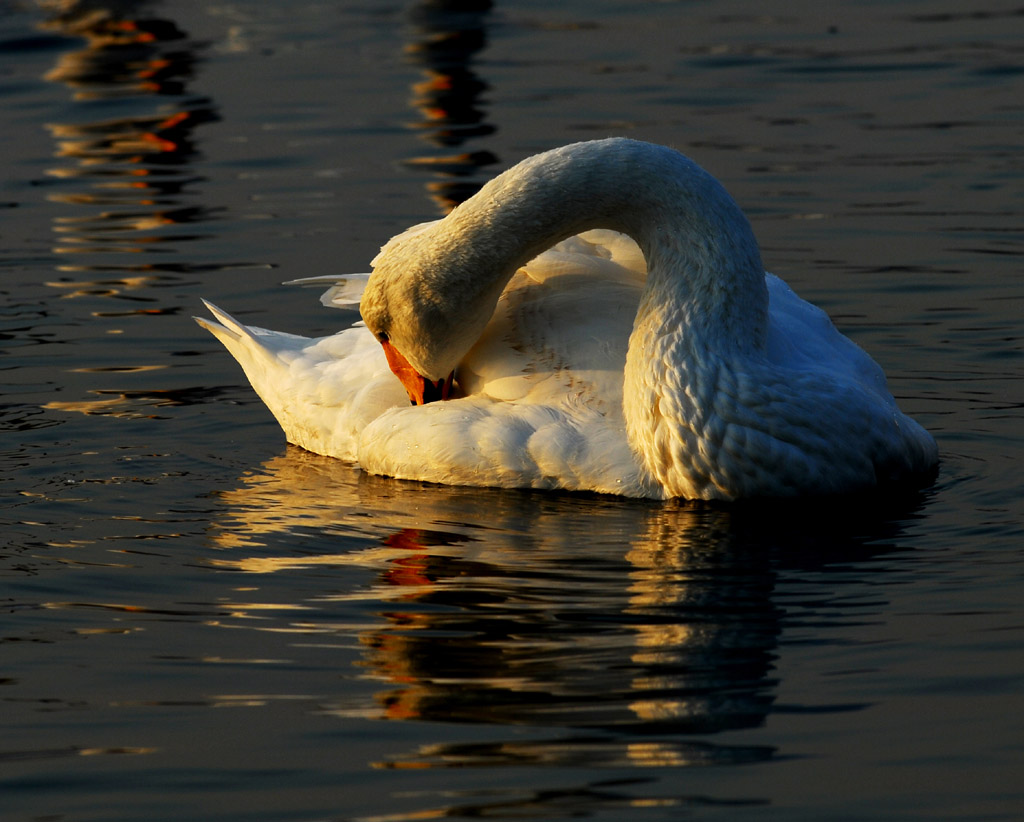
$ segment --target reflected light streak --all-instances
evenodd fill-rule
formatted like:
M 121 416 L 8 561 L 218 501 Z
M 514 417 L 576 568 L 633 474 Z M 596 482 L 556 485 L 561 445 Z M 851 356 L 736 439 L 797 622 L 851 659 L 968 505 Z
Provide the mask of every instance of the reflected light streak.
M 409 158 L 404 165 L 427 170 L 442 179 L 427 183 L 427 190 L 444 215 L 474 194 L 482 184 L 478 174 L 481 169 L 498 162 L 498 158 L 489 151 L 455 151 L 471 140 L 493 134 L 495 127 L 485 122 L 480 99 L 489 86 L 474 73 L 472 66 L 475 56 L 486 47 L 486 19 L 492 6 L 491 0 L 422 0 L 411 8 L 409 14 L 414 30 L 414 37 L 404 50 L 408 58 L 422 67 L 424 79 L 413 84 L 411 103 L 422 119 L 409 125 L 425 140 L 445 153 Z
M 198 404 L 214 400 L 223 394 L 222 388 L 190 388 L 159 390 L 121 391 L 99 389 L 88 392 L 105 397 L 104 399 L 79 401 L 52 401 L 42 406 L 42 408 L 80 413 L 91 416 L 96 415 L 130 419 L 160 419 L 161 417 L 146 410 L 153 408 Z
M 44 3 L 49 15 L 42 28 L 85 41 L 83 48 L 61 54 L 45 79 L 68 87 L 85 112 L 133 109 L 130 115 L 71 123 L 54 123 L 47 126 L 55 143 L 54 157 L 75 162 L 48 170 L 52 178 L 85 184 L 83 189 L 50 193 L 48 200 L 78 206 L 132 206 L 131 212 L 109 208 L 88 216 L 57 217 L 54 231 L 60 235 L 55 254 L 110 254 L 141 253 L 167 243 L 177 243 L 199 238 L 172 233 L 181 213 L 175 199 L 194 178 L 185 165 L 195 153 L 191 135 L 198 125 L 218 119 L 208 100 L 186 95 L 186 81 L 192 77 L 197 59 L 196 47 L 172 21 L 142 15 L 143 3 L 113 1 L 100 6 L 85 2 Z

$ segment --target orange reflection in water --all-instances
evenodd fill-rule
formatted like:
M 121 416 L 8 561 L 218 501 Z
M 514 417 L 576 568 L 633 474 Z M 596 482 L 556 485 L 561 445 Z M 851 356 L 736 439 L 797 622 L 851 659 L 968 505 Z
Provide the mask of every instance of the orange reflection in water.
M 466 143 L 494 132 L 496 127 L 486 122 L 481 99 L 489 86 L 473 70 L 474 57 L 486 47 L 486 19 L 492 6 L 491 0 L 425 0 L 411 6 L 409 17 L 413 25 L 413 37 L 405 49 L 407 57 L 422 68 L 425 79 L 413 84 L 411 104 L 422 117 L 410 126 L 440 152 L 408 159 L 405 165 L 426 170 L 441 178 L 427 183 L 427 191 L 444 214 L 474 194 L 482 184 L 478 174 L 483 167 L 497 163 L 498 159 L 491 151 L 459 151 Z
M 722 753 L 711 747 L 630 736 L 630 730 L 697 733 L 758 725 L 771 705 L 769 673 L 779 618 L 770 600 L 771 576 L 766 559 L 733 558 L 731 514 L 671 505 L 659 506 L 574 495 L 552 495 L 429 486 L 370 477 L 349 466 L 291 448 L 220 498 L 228 508 L 212 536 L 219 553 L 210 560 L 217 567 L 260 573 L 298 573 L 310 567 L 360 568 L 367 582 L 307 601 L 322 608 L 359 609 L 360 619 L 291 621 L 289 631 L 353 636 L 363 649 L 359 678 L 381 683 L 370 704 L 325 703 L 324 713 L 392 720 L 430 720 L 563 728 L 619 729 L 626 734 L 618 741 L 514 741 L 472 752 L 427 747 L 374 765 L 391 768 L 447 767 L 483 759 L 569 762 L 576 756 L 621 764 L 672 766 L 712 762 L 719 756 L 763 756 L 764 752 Z M 265 551 L 290 533 L 316 535 L 327 545 L 348 537 L 347 550 L 318 554 Z
M 72 49 L 60 54 L 44 78 L 68 88 L 73 104 L 65 121 L 46 125 L 53 140 L 55 164 L 48 170 L 47 199 L 57 205 L 52 224 L 55 239 L 52 252 L 66 262 L 56 267 L 60 272 L 86 272 L 81 278 L 60 275 L 47 282 L 63 299 L 83 300 L 82 312 L 99 320 L 154 319 L 178 314 L 182 306 L 162 299 L 157 289 L 180 281 L 179 273 L 218 267 L 168 261 L 186 244 L 207 236 L 190 226 L 209 221 L 212 209 L 191 201 L 191 187 L 201 179 L 190 165 L 197 153 L 194 141 L 197 128 L 218 118 L 211 101 L 188 90 L 202 50 L 174 21 L 153 15 L 151 3 L 120 0 L 61 0 L 42 4 L 48 16 L 40 27 L 69 38 Z M 136 361 L 141 347 L 106 336 L 111 344 L 101 366 L 80 366 L 74 371 L 122 375 L 122 381 L 89 391 L 92 397 L 47 402 L 46 409 L 126 419 L 159 418 L 156 408 L 194 401 L 181 390 L 145 390 L 139 381 L 124 383 L 126 378 L 168 366 Z M 122 335 L 126 329 L 105 321 L 104 335 Z
M 48 169 L 49 176 L 84 186 L 49 193 L 50 201 L 76 206 L 103 206 L 103 211 L 55 217 L 55 232 L 59 234 L 55 254 L 115 254 L 170 251 L 166 244 L 195 239 L 172 231 L 179 223 L 195 221 L 196 210 L 182 211 L 176 199 L 195 178 L 185 166 L 195 152 L 192 137 L 195 127 L 218 118 L 207 99 L 187 95 L 186 86 L 196 64 L 195 48 L 173 21 L 142 15 L 142 3 L 105 3 L 64 2 L 45 4 L 51 14 L 42 27 L 84 41 L 84 48 L 61 54 L 45 79 L 66 85 L 88 119 L 47 125 L 56 145 L 54 157 L 72 162 Z M 89 119 L 90 112 L 123 111 L 127 106 L 132 114 Z

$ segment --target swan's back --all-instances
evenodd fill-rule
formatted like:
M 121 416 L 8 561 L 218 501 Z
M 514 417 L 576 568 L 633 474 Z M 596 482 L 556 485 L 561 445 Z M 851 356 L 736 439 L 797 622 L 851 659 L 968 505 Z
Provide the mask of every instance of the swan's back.
M 647 447 L 666 453 L 665 473 L 655 478 L 675 496 L 725 498 L 838 494 L 909 480 L 928 473 L 938 461 L 933 437 L 897 407 L 881 368 L 862 349 L 838 331 L 824 311 L 800 298 L 779 278 L 766 273 L 769 307 L 764 348 L 751 356 L 718 357 L 712 352 L 673 360 L 672 374 L 659 374 L 659 381 L 679 388 L 662 390 L 660 407 L 669 409 L 665 416 L 651 421 L 644 434 L 657 442 Z M 678 470 L 670 476 L 673 461 Z
M 465 392 L 503 400 L 560 403 L 572 400 L 621 418 L 622 377 L 629 336 L 646 275 L 642 256 L 632 239 L 612 231 L 596 231 L 561 242 L 519 269 L 505 289 L 482 336 L 459 364 L 457 379 Z

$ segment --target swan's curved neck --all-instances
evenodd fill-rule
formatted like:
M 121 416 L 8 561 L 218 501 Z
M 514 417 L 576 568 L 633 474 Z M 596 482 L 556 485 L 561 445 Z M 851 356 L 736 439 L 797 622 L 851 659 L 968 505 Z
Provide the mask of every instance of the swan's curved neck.
M 759 250 L 748 221 L 721 185 L 692 161 L 671 149 L 621 138 L 567 146 L 530 159 L 495 179 L 443 221 L 455 246 L 443 252 L 446 264 L 458 259 L 455 287 L 462 291 L 470 315 L 489 318 L 501 290 L 518 267 L 560 240 L 591 228 L 608 228 L 628 234 L 639 244 L 648 265 L 647 280 L 631 333 L 623 378 L 623 414 L 628 440 L 644 468 L 653 493 L 692 497 L 716 495 L 714 475 L 688 456 L 700 448 L 686 439 L 700 428 L 731 362 L 763 352 L 768 322 L 768 294 Z
M 651 322 L 685 323 L 690 344 L 735 347 L 760 346 L 767 319 L 767 295 L 759 249 L 746 217 L 720 184 L 689 159 L 669 148 L 625 139 L 611 139 L 568 146 L 533 157 L 491 181 L 465 205 L 455 210 L 444 222 L 450 224 L 448 236 L 458 238 L 458 253 L 473 272 L 488 272 L 504 285 L 517 268 L 560 240 L 592 228 L 610 228 L 630 235 L 639 245 L 648 264 L 648 281 L 637 319 L 638 329 L 649 312 L 662 314 Z
M 483 333 L 504 287 L 520 266 L 562 239 L 595 227 L 625 232 L 639 244 L 648 265 L 647 279 L 630 337 L 623 378 L 623 413 L 627 438 L 646 469 L 653 488 L 659 486 L 667 496 L 703 496 L 712 479 L 696 470 L 688 456 L 697 445 L 680 445 L 713 406 L 721 375 L 728 379 L 729 363 L 764 351 L 768 320 L 768 293 L 758 248 L 749 224 L 735 202 L 713 178 L 681 154 L 664 147 L 619 138 L 571 145 L 530 158 L 496 178 L 443 220 L 392 240 L 378 256 L 360 306 L 366 326 L 380 338 L 388 337 L 417 373 L 431 380 L 444 379 Z

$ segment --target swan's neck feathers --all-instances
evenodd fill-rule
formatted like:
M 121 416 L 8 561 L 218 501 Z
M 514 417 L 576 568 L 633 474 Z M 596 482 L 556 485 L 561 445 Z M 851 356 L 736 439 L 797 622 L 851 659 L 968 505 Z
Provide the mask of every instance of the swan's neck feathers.
M 433 380 L 445 376 L 481 334 L 506 283 L 520 266 L 563 239 L 592 228 L 610 228 L 630 235 L 640 246 L 648 265 L 647 287 L 637 320 L 667 327 L 685 319 L 689 344 L 697 348 L 747 349 L 762 346 L 767 318 L 767 296 L 758 246 L 745 216 L 721 185 L 692 161 L 672 149 L 617 137 L 567 146 L 532 157 L 494 179 L 439 223 L 396 239 L 383 248 L 360 308 L 372 331 L 407 337 L 396 345 L 419 371 Z M 666 304 L 680 307 L 672 316 L 660 316 Z M 387 301 L 383 295 L 389 290 L 403 299 Z M 455 300 L 440 301 L 437 295 L 459 295 Z
M 701 464 L 700 453 L 710 455 L 721 446 L 715 420 L 706 418 L 730 364 L 764 350 L 768 316 L 768 296 L 760 253 L 749 222 L 722 186 L 691 160 L 667 148 L 617 139 L 568 147 L 541 155 L 518 167 L 514 175 L 500 177 L 480 192 L 481 205 L 452 215 L 453 237 L 469 237 L 465 245 L 483 256 L 470 262 L 471 271 L 502 271 L 501 279 L 555 242 L 590 228 L 610 228 L 633 236 L 644 254 L 649 272 L 630 339 L 623 384 L 623 409 L 629 442 L 648 477 L 669 496 L 702 497 L 729 495 L 736 478 L 717 476 L 711 465 Z
M 520 266 L 562 239 L 592 228 L 610 228 L 630 235 L 639 245 L 648 264 L 648 285 L 641 311 L 670 304 L 685 306 L 690 334 L 711 334 L 715 345 L 758 345 L 766 325 L 767 301 L 763 269 L 756 240 L 742 211 L 719 183 L 691 160 L 668 148 L 625 139 L 612 139 L 572 145 L 536 156 L 495 179 L 474 198 L 472 208 L 461 207 L 450 216 L 453 241 L 483 257 L 470 263 L 475 274 L 488 271 L 505 280 Z

